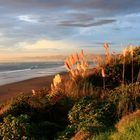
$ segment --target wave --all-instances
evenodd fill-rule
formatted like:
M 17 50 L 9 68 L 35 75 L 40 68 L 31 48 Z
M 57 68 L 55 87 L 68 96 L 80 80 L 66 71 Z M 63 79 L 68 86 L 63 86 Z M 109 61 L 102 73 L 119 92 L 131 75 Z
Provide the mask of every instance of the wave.
M 64 65 L 60 64 L 59 65 L 50 63 L 50 65 L 47 65 L 43 63 L 42 65 L 42 62 L 39 66 L 39 64 L 35 64 L 31 65 L 32 64 L 20 65 L 4 65 L 0 67 L 0 85 L 9 84 L 7 83 L 12 83 L 25 80 L 37 77 L 40 77 L 49 75 L 53 75 L 57 73 L 59 73 L 63 71 L 66 71 L 64 67 Z
M 24 71 L 28 71 L 32 69 L 33 68 L 29 68 L 27 69 L 23 69 L 17 70 L 5 71 L 1 71 L 0 74 L 3 74 L 1 73 L 5 74 L 8 73 L 6 74 L 11 73 L 20 72 Z

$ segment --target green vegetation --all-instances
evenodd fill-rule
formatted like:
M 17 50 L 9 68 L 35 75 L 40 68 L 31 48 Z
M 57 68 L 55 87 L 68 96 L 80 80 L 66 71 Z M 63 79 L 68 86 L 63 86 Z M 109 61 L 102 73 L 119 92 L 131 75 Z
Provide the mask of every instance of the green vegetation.
M 8 101 L 0 107 L 0 139 L 5 140 L 71 140 L 111 140 L 139 140 L 140 136 L 140 82 L 137 82 L 137 78 L 140 67 L 140 47 L 134 48 L 133 53 L 128 51 L 124 56 L 120 54 L 120 57 L 115 58 L 110 55 L 107 46 L 106 49 L 106 61 L 100 60 L 98 67 L 89 70 L 87 61 L 82 50 L 80 55 L 76 54 L 76 57 L 72 56 L 66 60 L 65 65 L 69 71 L 68 80 L 64 81 L 60 75 L 56 75 L 51 86 L 50 90 L 46 89 L 42 89 L 39 91 L 32 91 L 32 95 L 25 96 L 24 94 L 18 96 Z M 125 59 L 125 71 L 124 68 L 124 57 Z M 124 71 L 124 80 L 122 74 Z
M 18 140 L 19 139 L 25 139 L 29 138 L 31 134 L 31 130 L 32 128 L 29 122 L 29 119 L 27 115 L 21 115 L 17 117 L 11 116 L 13 115 L 9 115 L 6 117 L 4 117 L 3 123 L 0 124 L 0 133 L 1 139 L 11 140 L 12 139 Z

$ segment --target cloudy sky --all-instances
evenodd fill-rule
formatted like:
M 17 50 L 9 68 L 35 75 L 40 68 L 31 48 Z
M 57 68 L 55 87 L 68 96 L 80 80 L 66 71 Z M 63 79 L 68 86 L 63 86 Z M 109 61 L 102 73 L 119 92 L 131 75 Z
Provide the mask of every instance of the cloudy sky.
M 0 58 L 7 58 L 21 56 L 34 56 L 62 54 L 66 54 L 83 49 L 90 52 L 94 52 L 103 53 L 103 46 L 102 48 L 104 42 L 109 42 L 111 49 L 119 52 L 126 44 L 140 45 L 140 0 L 78 0 L 0 0 Z

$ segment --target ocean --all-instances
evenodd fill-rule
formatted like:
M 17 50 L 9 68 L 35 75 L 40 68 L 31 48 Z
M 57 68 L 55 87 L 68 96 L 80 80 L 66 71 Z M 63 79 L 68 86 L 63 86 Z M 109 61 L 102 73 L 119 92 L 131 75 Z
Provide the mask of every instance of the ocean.
M 55 62 L 56 61 L 52 61 L 48 62 L 20 62 L 14 63 L 16 62 L 6 63 L 0 63 L 0 85 L 4 85 L 7 84 L 21 81 L 33 78 L 38 77 L 44 76 L 51 75 L 66 71 L 64 67 L 64 62 L 59 61 Z

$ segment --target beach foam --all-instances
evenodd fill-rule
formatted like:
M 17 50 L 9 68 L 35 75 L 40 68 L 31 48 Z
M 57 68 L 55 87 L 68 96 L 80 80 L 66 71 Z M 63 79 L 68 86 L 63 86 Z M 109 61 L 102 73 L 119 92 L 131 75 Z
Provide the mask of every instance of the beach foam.
M 33 78 L 38 77 L 49 75 L 52 75 L 60 72 L 65 71 L 65 69 L 63 65 L 63 62 L 26 62 L 22 63 L 6 63 L 0 64 L 0 85 L 4 85 L 5 84 L 17 82 Z

